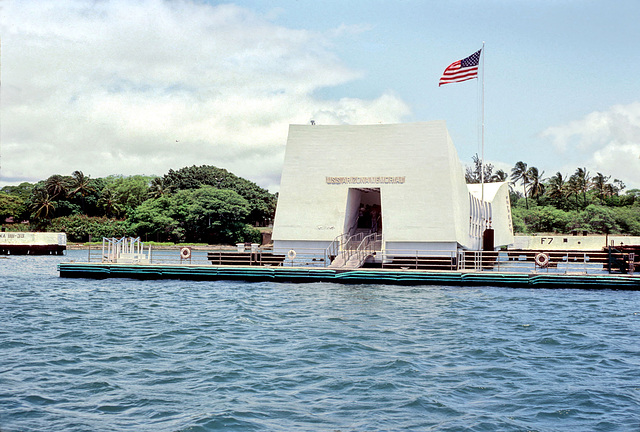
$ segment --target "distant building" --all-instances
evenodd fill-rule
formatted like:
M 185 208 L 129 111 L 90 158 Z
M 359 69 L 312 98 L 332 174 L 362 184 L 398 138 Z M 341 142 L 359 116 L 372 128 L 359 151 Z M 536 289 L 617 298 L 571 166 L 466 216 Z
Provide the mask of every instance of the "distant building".
M 34 232 L 7 232 L 3 230 L 0 233 L 0 255 L 63 255 L 67 245 L 66 233 Z
M 386 124 L 358 126 L 290 125 L 273 232 L 274 251 L 325 249 L 340 235 L 377 232 L 381 237 L 380 248 L 388 253 L 395 251 L 436 251 L 479 250 L 483 245 L 483 233 L 487 227 L 494 230 L 491 248 L 512 244 L 513 235 L 507 183 L 484 184 L 484 210 L 482 210 L 482 185 L 467 185 L 462 167 L 444 121 L 433 121 L 403 124 Z

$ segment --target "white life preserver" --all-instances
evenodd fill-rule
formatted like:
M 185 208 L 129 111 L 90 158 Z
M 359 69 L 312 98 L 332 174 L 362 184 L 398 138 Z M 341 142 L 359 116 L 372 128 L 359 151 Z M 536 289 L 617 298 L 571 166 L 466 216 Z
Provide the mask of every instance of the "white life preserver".
M 287 255 L 289 259 L 293 260 L 296 256 L 296 254 L 295 250 L 291 249 L 288 253 Z
M 185 260 L 190 258 L 191 256 L 191 249 L 188 247 L 183 247 L 180 249 L 180 253 L 181 259 Z
M 544 253 L 538 253 L 535 257 L 535 262 L 539 267 L 544 268 L 548 266 L 550 261 L 548 255 Z

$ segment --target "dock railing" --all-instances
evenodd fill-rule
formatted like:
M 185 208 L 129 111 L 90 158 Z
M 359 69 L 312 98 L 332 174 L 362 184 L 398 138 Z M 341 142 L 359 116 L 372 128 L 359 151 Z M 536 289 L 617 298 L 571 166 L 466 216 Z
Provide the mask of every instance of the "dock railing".
M 580 274 L 628 273 L 629 254 L 605 251 L 549 250 L 506 250 L 497 252 L 465 252 L 465 256 L 476 254 L 480 254 L 480 259 L 476 256 L 469 268 L 475 270 L 480 268 L 484 271 L 515 272 L 522 273 L 537 272 L 535 273 Z M 470 262 L 469 258 L 462 262 L 462 269 Z M 492 254 L 497 254 L 495 260 Z
M 150 246 L 146 254 L 144 251 L 144 245 L 139 237 L 137 238 L 130 237 L 116 238 L 107 238 L 103 238 L 101 260 L 102 262 L 123 263 L 149 264 L 151 255 Z
M 366 262 L 365 266 L 394 270 L 453 271 L 475 272 L 484 271 L 523 273 L 586 274 L 629 273 L 640 270 L 640 258 L 637 254 L 618 251 L 614 249 L 602 251 L 544 251 L 524 250 L 480 251 L 412 250 L 380 250 L 379 239 L 372 235 L 367 241 L 361 240 L 353 253 L 358 255 L 358 263 L 348 268 L 360 267 Z M 189 249 L 188 259 L 185 259 L 184 248 L 160 249 L 145 248 L 143 244 L 127 239 L 104 239 L 102 255 L 89 251 L 88 261 L 128 264 L 204 265 L 275 266 L 326 268 L 335 257 L 330 249 L 298 248 L 294 251 L 274 253 L 273 249 L 261 247 L 243 252 L 224 248 L 206 247 Z M 343 247 L 348 246 L 345 240 Z
M 396 249 L 392 250 L 385 250 L 381 251 L 381 265 L 383 269 L 406 270 L 442 270 L 457 271 L 459 259 L 457 251 L 436 250 L 425 250 Z

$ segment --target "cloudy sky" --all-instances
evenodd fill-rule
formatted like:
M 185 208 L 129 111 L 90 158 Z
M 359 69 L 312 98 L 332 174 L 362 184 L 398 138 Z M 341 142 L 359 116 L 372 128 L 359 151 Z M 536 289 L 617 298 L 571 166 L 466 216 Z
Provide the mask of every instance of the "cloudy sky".
M 630 187 L 640 187 L 640 58 L 638 54 L 640 3 L 636 0 L 462 0 L 440 1 L 412 0 L 242 0 L 231 2 L 192 0 L 49 0 L 1 0 L 1 109 L 0 186 L 81 170 L 92 177 L 120 174 L 164 175 L 170 168 L 207 164 L 219 166 L 277 192 L 289 124 L 377 124 L 445 119 L 462 164 L 470 164 L 473 154 L 481 152 L 481 79 L 437 87 L 445 66 L 480 49 L 484 40 L 485 124 L 485 160 L 508 171 L 519 160 L 545 171 L 545 176 L 573 173 L 578 166 L 620 179 Z

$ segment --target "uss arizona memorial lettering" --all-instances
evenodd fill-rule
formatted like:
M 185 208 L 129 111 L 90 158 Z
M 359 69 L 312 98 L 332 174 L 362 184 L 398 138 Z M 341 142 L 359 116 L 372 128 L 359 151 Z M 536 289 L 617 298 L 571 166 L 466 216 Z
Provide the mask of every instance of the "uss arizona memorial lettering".
M 375 177 L 326 177 L 326 183 L 329 184 L 339 185 L 340 184 L 405 184 L 405 176 L 398 177 L 382 176 L 377 176 Z

